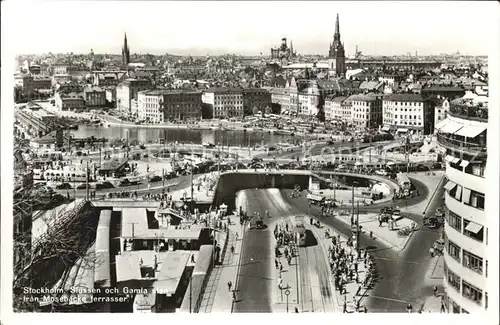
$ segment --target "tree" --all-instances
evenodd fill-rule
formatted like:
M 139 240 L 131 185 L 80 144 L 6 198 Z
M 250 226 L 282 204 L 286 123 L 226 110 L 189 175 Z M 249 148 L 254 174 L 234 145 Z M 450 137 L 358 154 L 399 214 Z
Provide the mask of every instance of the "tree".
M 325 122 L 325 113 L 323 107 L 319 106 L 317 106 L 318 112 L 317 110 L 316 118 L 321 122 Z
M 276 114 L 279 115 L 281 114 L 281 105 L 277 103 L 271 103 L 271 110 L 272 114 Z

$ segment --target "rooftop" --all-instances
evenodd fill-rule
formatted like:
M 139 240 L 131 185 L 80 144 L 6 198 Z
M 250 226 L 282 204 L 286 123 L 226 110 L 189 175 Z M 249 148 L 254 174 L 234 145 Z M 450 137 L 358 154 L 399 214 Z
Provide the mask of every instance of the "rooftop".
M 243 93 L 243 89 L 239 88 L 232 87 L 230 88 L 219 87 L 215 87 L 204 90 L 204 92 L 223 93 Z
M 391 101 L 410 102 L 424 102 L 425 100 L 423 96 L 419 94 L 391 94 L 384 96 L 383 100 L 386 101 Z
M 371 94 L 355 94 L 357 95 L 352 95 L 347 98 L 351 101 L 374 101 L 383 96 L 379 95 Z
M 122 224 L 121 237 L 125 238 L 146 239 L 164 238 L 165 239 L 192 240 L 197 240 L 199 237 L 201 232 L 201 228 L 183 229 L 167 228 L 149 229 L 147 213 L 147 209 L 143 208 L 121 208 L 122 220 Z

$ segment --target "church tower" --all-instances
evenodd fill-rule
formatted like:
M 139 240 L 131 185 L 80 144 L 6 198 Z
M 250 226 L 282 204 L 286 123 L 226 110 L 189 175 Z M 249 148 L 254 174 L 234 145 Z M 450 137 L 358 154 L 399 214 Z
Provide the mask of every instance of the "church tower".
M 345 64 L 345 54 L 344 47 L 341 41 L 339 23 L 339 16 L 337 13 L 335 28 L 335 32 L 333 37 L 333 41 L 330 45 L 329 54 L 329 65 L 330 71 L 334 76 L 339 77 L 345 74 L 346 69 Z
M 128 46 L 126 33 L 125 32 L 124 41 L 124 42 L 122 50 L 122 59 L 123 65 L 128 65 L 130 62 L 130 51 Z

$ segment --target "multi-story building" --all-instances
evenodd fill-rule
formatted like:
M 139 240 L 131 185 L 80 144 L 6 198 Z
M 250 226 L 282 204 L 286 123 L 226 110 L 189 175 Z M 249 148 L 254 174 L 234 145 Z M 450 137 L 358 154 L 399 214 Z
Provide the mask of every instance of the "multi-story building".
M 434 125 L 434 104 L 432 100 L 429 100 L 419 94 L 389 94 L 384 96 L 382 105 L 384 130 L 390 130 L 395 131 L 398 133 L 405 133 L 428 134 L 432 133 Z
M 31 75 L 24 75 L 22 78 L 22 83 L 23 95 L 25 96 L 39 90 L 44 90 L 51 89 L 52 87 L 52 81 L 50 78 L 46 78 L 37 76 L 36 77 Z
M 349 97 L 351 104 L 352 123 L 355 128 L 360 130 L 371 129 L 377 129 L 382 123 L 382 95 L 370 94 L 357 94 Z
M 435 106 L 434 121 L 434 125 L 436 126 L 440 122 L 446 119 L 447 113 L 449 110 L 450 104 L 447 98 L 443 100 L 441 100 L 439 104 Z M 437 132 L 436 128 L 435 130 L 434 128 L 434 132 Z
M 137 111 L 132 111 L 131 100 L 133 99 L 137 99 L 137 95 L 139 91 L 151 89 L 152 85 L 150 80 L 134 79 L 127 79 L 119 84 L 116 89 L 117 107 L 120 110 L 132 116 L 137 115 Z
M 290 111 L 290 94 L 289 90 L 290 89 L 277 87 L 278 88 L 268 88 L 271 95 L 271 102 L 275 104 L 279 104 L 281 107 L 281 111 L 282 113 L 286 113 Z
M 98 87 L 96 87 L 86 86 L 83 91 L 85 99 L 85 102 L 86 106 L 95 107 L 102 107 L 106 106 L 106 92 L 105 90 Z
M 66 110 L 85 107 L 85 100 L 83 94 L 83 93 L 70 92 L 72 93 L 57 92 L 55 96 L 55 105 L 58 110 Z
M 343 96 L 335 97 L 335 95 L 330 95 L 326 97 L 325 102 L 324 110 L 325 112 L 325 118 L 327 121 L 331 121 L 340 122 L 342 119 L 342 103 L 347 97 Z
M 106 90 L 106 98 L 107 104 L 111 107 L 116 107 L 116 87 L 115 87 L 109 86 L 111 87 L 106 87 L 105 92 Z
M 249 88 L 245 89 L 242 89 L 243 95 L 243 109 L 245 115 L 251 115 L 258 111 L 264 112 L 265 110 L 270 108 L 271 102 L 271 94 L 268 90 L 260 88 Z
M 184 90 L 167 91 L 163 93 L 163 103 L 162 107 L 164 120 L 179 120 L 183 121 L 192 120 L 197 120 L 201 119 L 202 112 L 201 108 L 202 102 L 202 93 L 198 91 L 185 89 L 187 90 Z
M 320 104 L 320 91 L 318 85 L 316 81 L 304 79 L 296 81 L 293 78 L 288 89 L 289 89 L 290 93 L 290 111 L 301 117 L 308 117 L 315 116 L 318 112 Z
M 208 105 L 213 114 L 212 114 L 214 118 L 220 118 L 243 117 L 243 93 L 242 89 L 236 88 L 212 88 L 205 90 L 202 94 L 202 102 Z
M 445 290 L 444 301 L 444 308 L 450 313 L 475 313 L 485 311 L 488 307 L 488 257 L 487 252 L 489 219 L 494 216 L 485 212 L 485 199 L 488 195 L 485 190 L 488 186 L 485 171 L 491 167 L 487 160 L 487 136 L 488 110 L 487 106 L 463 99 L 457 99 L 450 102 L 450 106 L 447 118 L 436 125 L 438 142 L 446 151 L 446 174 L 445 195 L 446 215 L 444 229 L 444 286 Z
M 348 126 L 352 126 L 353 124 L 352 104 L 352 100 L 348 97 L 343 101 L 341 103 L 341 119 L 342 123 Z
M 163 109 L 162 111 L 163 96 L 164 90 L 144 90 L 138 92 L 137 99 L 137 104 L 138 118 L 141 120 L 154 123 L 159 123 L 163 121 Z

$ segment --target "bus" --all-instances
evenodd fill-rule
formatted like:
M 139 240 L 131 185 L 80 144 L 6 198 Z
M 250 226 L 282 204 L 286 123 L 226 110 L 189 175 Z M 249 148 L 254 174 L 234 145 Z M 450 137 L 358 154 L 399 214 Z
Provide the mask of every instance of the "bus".
M 294 224 L 295 222 L 294 232 L 295 242 L 297 246 L 302 247 L 306 246 L 306 240 L 307 234 L 306 229 L 300 217 L 296 217 L 295 220 Z

